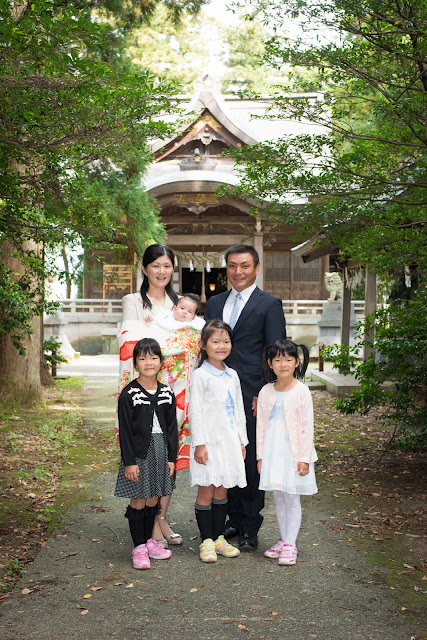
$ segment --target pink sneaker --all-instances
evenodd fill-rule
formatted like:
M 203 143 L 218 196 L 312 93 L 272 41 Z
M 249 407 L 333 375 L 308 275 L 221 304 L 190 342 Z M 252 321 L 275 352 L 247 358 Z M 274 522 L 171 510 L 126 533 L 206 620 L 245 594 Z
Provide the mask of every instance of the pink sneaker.
M 162 548 L 157 541 L 151 538 L 147 541 L 146 546 L 148 552 L 149 558 L 156 559 L 167 559 L 171 557 L 172 553 L 170 550 Z
M 141 544 L 136 547 L 132 550 L 133 566 L 136 569 L 149 569 L 151 565 L 148 554 L 148 550 L 146 544 Z
M 280 538 L 276 544 L 264 552 L 264 556 L 268 558 L 279 558 L 279 557 L 284 545 L 282 538 Z
M 297 556 L 298 552 L 296 546 L 289 544 L 284 544 L 278 560 L 278 565 L 296 565 Z

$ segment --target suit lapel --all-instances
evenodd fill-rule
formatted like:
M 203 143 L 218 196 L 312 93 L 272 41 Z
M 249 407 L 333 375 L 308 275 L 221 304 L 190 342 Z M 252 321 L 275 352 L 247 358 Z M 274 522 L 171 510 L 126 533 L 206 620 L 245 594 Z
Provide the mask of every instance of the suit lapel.
M 234 328 L 233 332 L 235 333 L 252 313 L 254 310 L 260 303 L 262 299 L 262 291 L 257 287 L 252 293 L 239 316 L 238 320 Z

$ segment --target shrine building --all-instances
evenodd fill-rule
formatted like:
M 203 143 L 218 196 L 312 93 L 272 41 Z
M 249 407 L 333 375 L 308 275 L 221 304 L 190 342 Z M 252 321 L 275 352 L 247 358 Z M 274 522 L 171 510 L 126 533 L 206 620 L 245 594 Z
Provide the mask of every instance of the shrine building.
M 260 120 L 256 117 L 264 114 L 270 105 L 266 99 L 244 100 L 232 95 L 221 95 L 210 78 L 206 76 L 200 83 L 192 100 L 182 99 L 179 105 L 190 114 L 195 114 L 192 122 L 181 129 L 173 139 L 156 141 L 152 146 L 153 161 L 144 178 L 145 190 L 158 201 L 161 209 L 160 218 L 167 231 L 166 243 L 174 250 L 177 261 L 173 282 L 176 291 L 198 293 L 204 302 L 210 297 L 228 288 L 223 256 L 228 247 L 241 243 L 254 245 L 260 256 L 261 268 L 256 282 L 261 288 L 283 300 L 321 300 L 327 296 L 324 284 L 324 273 L 329 270 L 329 255 L 307 262 L 290 250 L 307 238 L 293 239 L 294 229 L 265 218 L 258 202 L 255 216 L 252 210 L 257 203 L 218 196 L 215 191 L 221 186 L 235 186 L 238 182 L 233 159 L 223 155 L 224 150 L 234 149 L 276 139 L 286 134 L 321 133 L 321 128 L 311 123 L 279 119 Z M 141 279 L 138 257 L 128 258 L 128 264 L 115 264 L 113 257 L 107 255 L 106 264 L 97 272 L 88 273 L 84 282 L 84 298 L 117 299 L 128 293 L 139 290 Z M 322 100 L 320 93 L 290 95 L 291 99 Z

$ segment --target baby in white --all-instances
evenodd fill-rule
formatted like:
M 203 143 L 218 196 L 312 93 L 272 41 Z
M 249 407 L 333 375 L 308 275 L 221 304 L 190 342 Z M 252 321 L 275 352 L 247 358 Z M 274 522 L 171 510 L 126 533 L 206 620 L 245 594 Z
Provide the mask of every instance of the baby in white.
M 200 298 L 197 294 L 189 293 L 183 295 L 173 307 L 172 311 L 166 311 L 162 314 L 156 313 L 155 320 L 159 326 L 170 331 L 175 331 L 183 328 L 190 327 L 199 331 L 203 328 L 205 321 L 196 315 L 198 309 Z

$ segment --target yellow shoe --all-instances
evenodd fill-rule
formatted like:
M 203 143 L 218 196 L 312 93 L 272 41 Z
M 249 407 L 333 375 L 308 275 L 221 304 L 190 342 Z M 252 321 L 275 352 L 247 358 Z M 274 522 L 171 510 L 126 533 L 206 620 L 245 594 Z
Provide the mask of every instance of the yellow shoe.
M 215 546 L 213 540 L 209 538 L 205 540 L 201 543 L 199 547 L 200 551 L 200 560 L 207 563 L 212 562 L 217 562 L 217 555 L 215 551 Z
M 227 542 L 223 535 L 222 535 L 217 538 L 214 544 L 215 549 L 216 553 L 222 555 L 226 557 L 235 557 L 240 554 L 240 550 Z

